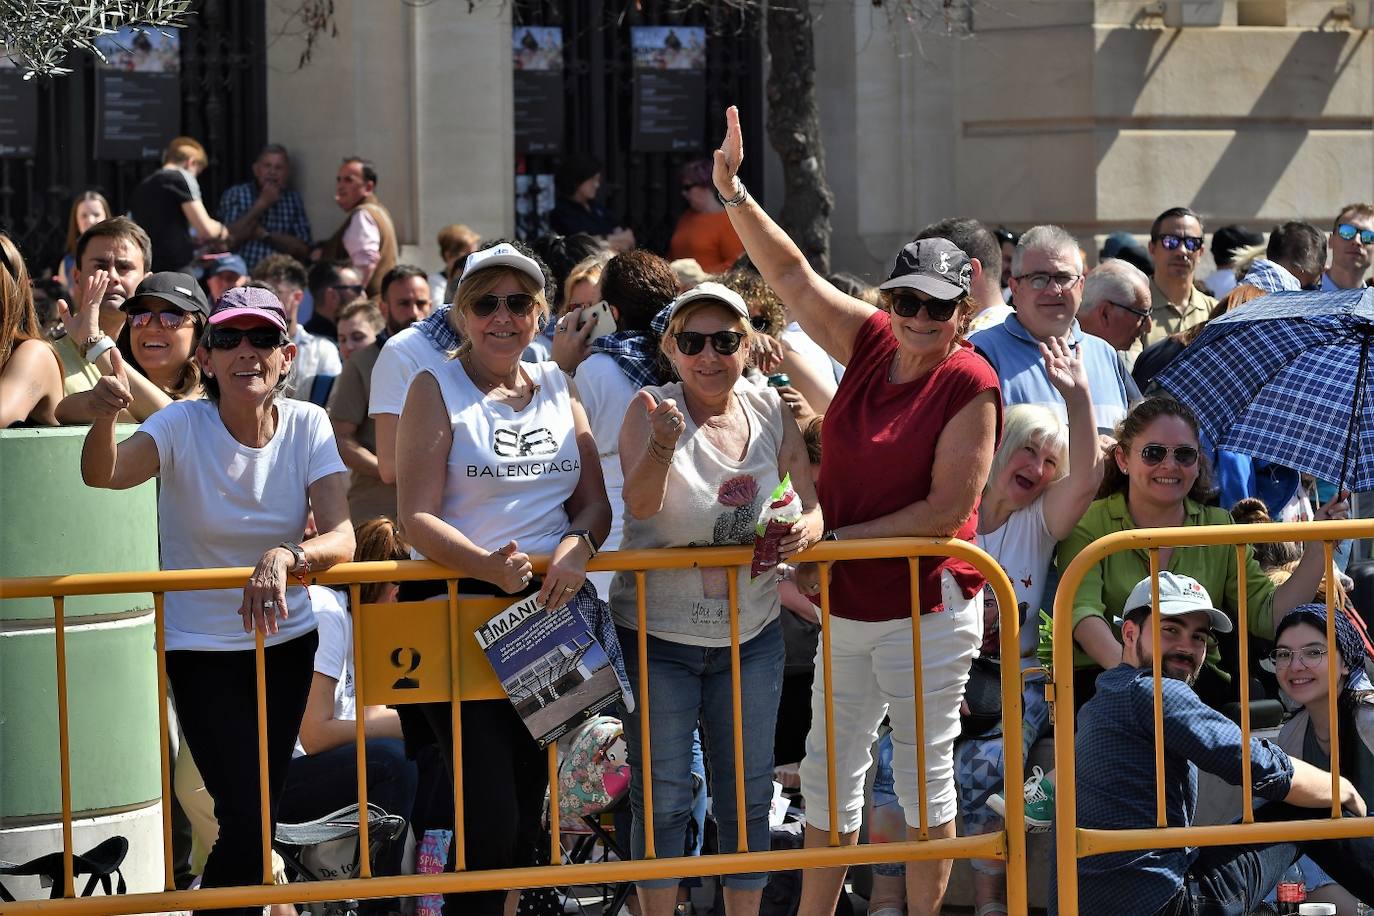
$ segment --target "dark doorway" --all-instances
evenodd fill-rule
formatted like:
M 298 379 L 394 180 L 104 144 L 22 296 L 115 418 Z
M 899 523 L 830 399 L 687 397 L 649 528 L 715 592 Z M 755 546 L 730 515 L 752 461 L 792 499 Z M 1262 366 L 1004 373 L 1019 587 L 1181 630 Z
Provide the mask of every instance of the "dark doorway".
M 95 124 L 95 58 L 79 51 L 67 62 L 73 73 L 40 81 L 38 88 L 38 144 L 33 158 L 0 159 L 0 226 L 15 239 L 35 278 L 48 277 L 64 253 L 69 213 L 73 197 L 85 190 L 101 191 L 117 213 L 125 212 L 132 189 L 161 163 L 157 161 L 96 161 L 92 155 Z M 211 163 L 199 178 L 207 209 L 214 214 L 223 188 L 248 178 L 250 166 L 267 135 L 265 0 L 197 0 L 181 37 L 181 134 L 194 137 L 205 146 Z

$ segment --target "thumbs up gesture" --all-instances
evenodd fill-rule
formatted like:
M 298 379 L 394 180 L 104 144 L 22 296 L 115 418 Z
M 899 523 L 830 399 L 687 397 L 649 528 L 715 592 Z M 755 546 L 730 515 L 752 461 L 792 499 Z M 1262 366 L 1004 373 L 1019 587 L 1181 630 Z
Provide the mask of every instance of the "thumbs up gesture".
M 487 559 L 489 572 L 481 578 L 494 584 L 509 594 L 519 593 L 532 581 L 532 569 L 528 555 L 520 551 L 516 540 L 511 540 L 504 546 L 488 554 Z
M 129 386 L 127 374 L 120 351 L 116 348 L 109 352 L 111 359 L 111 369 L 101 377 L 92 389 L 91 408 L 96 417 L 100 419 L 116 419 L 121 411 L 129 408 L 134 403 Z
M 650 436 L 655 444 L 668 451 L 673 451 L 685 428 L 683 415 L 672 398 L 658 401 L 648 391 L 640 390 L 636 395 L 636 399 L 643 407 L 650 425 Z

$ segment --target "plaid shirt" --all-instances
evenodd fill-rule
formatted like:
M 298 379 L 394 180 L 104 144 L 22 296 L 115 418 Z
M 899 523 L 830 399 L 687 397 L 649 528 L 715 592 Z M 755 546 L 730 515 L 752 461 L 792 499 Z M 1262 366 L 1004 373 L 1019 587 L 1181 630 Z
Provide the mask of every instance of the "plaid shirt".
M 461 337 L 454 331 L 447 318 L 452 305 L 446 304 L 436 309 L 431 315 L 413 325 L 436 349 L 446 354 L 456 351 L 462 343 Z
M 286 189 L 262 217 L 261 222 L 269 233 L 278 233 L 297 237 L 308 245 L 312 242 L 311 227 L 302 201 L 297 191 Z M 219 219 L 227 225 L 239 219 L 251 209 L 259 194 L 257 182 L 249 181 L 229 187 L 222 194 L 219 206 Z M 249 240 L 234 251 L 242 257 L 250 271 L 262 259 L 277 252 L 266 240 Z
M 639 388 L 662 385 L 672 378 L 659 348 L 661 337 L 666 330 L 671 309 L 670 305 L 661 310 L 651 321 L 651 332 L 635 331 L 623 331 L 598 338 L 591 343 L 591 352 L 606 354 L 614 360 L 625 375 Z
M 1081 708 L 1075 744 L 1077 767 L 1077 824 L 1092 829 L 1150 828 L 1155 826 L 1155 775 L 1152 670 L 1122 664 L 1098 677 L 1096 695 Z M 1168 826 L 1191 826 L 1197 806 L 1199 767 L 1233 785 L 1240 784 L 1242 748 L 1240 726 L 1204 704 L 1186 682 L 1166 676 L 1162 680 L 1162 707 L 1165 736 L 1165 769 L 1166 811 Z M 1080 858 L 1080 911 L 1088 914 L 1111 913 L 1121 916 L 1153 916 L 1177 894 L 1197 854 L 1197 848 L 1149 849 Z M 1254 794 L 1261 799 L 1282 800 L 1289 792 L 1294 767 L 1286 754 L 1267 740 L 1251 737 L 1250 752 Z M 1057 886 L 1050 882 L 1050 913 L 1057 912 Z

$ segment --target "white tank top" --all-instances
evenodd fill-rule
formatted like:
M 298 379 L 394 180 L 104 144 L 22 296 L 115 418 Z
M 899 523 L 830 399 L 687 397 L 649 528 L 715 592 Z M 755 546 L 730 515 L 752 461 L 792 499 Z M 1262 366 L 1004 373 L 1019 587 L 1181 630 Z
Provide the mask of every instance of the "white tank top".
M 471 381 L 461 362 L 454 360 L 439 368 L 424 369 L 437 380 L 450 417 L 453 444 L 448 455 L 441 513 L 444 520 L 481 548 L 494 551 L 514 538 L 523 553 L 551 553 L 570 525 L 565 504 L 580 479 L 580 459 L 574 431 L 570 393 L 564 373 L 555 362 L 520 364 L 537 388 L 530 404 L 521 410 L 487 399 Z

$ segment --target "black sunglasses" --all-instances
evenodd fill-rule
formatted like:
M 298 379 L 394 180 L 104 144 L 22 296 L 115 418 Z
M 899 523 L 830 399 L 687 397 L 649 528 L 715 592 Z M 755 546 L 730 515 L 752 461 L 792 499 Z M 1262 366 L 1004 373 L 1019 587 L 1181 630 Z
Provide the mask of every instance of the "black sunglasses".
M 1157 239 L 1166 250 L 1174 250 L 1182 246 L 1187 252 L 1195 252 L 1201 249 L 1203 242 L 1203 236 L 1181 236 L 1173 234 L 1162 234 Z
M 245 337 L 253 348 L 261 350 L 269 350 L 283 346 L 287 341 L 278 329 L 267 327 L 255 327 L 250 329 L 228 328 L 211 328 L 205 338 L 204 346 L 208 349 L 221 349 L 230 350 L 237 349 Z
M 723 355 L 729 355 L 736 352 L 745 337 L 744 333 L 733 331 L 720 331 L 709 334 L 691 331 L 681 331 L 673 336 L 678 349 L 683 355 L 692 356 L 702 352 L 708 339 L 716 353 Z
M 149 325 L 155 315 L 163 328 L 170 331 L 179 329 L 190 317 L 187 313 L 177 310 L 165 310 L 158 313 L 148 309 L 129 309 L 128 314 L 129 322 L 132 328 L 140 328 Z
M 471 311 L 478 317 L 485 318 L 495 313 L 500 306 L 504 304 L 510 315 L 523 317 L 529 314 L 535 305 L 536 299 L 534 295 L 526 293 L 515 293 L 504 296 L 488 294 L 477 299 L 471 307 Z
M 1199 453 L 1197 448 L 1190 446 L 1178 446 L 1171 448 L 1158 444 L 1150 444 L 1143 447 L 1140 452 L 1141 459 L 1146 466 L 1153 467 L 1159 465 L 1172 451 L 1174 462 L 1181 467 L 1191 467 L 1197 462 Z
M 339 291 L 346 291 L 354 295 L 360 295 L 366 287 L 362 284 L 337 284 L 330 287 L 334 290 Z
M 757 331 L 761 333 L 767 333 L 770 327 L 770 319 L 763 314 L 758 316 L 751 316 L 750 321 L 751 326 Z
M 928 316 L 932 321 L 941 322 L 947 321 L 952 317 L 959 305 L 959 300 L 922 299 L 913 294 L 893 292 L 890 297 L 892 311 L 899 316 L 906 318 L 915 317 L 924 306 Z

